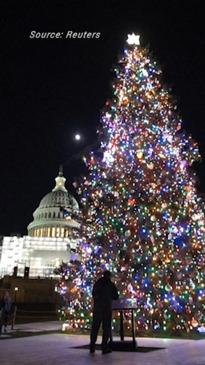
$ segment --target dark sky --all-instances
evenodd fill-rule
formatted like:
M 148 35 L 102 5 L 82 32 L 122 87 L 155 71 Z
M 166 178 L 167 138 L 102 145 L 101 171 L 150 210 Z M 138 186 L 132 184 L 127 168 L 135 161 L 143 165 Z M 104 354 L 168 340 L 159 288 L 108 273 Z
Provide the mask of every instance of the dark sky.
M 1 31 L 0 38 L 0 115 L 1 137 L 0 150 L 1 168 L 0 191 L 1 198 L 0 209 L 0 234 L 4 235 L 15 232 L 26 233 L 26 227 L 32 219 L 32 214 L 42 197 L 53 188 L 59 164 L 64 161 L 64 174 L 67 179 L 68 187 L 72 190 L 72 182 L 84 171 L 81 161 L 75 156 L 88 145 L 96 144 L 96 129 L 99 122 L 100 112 L 107 98 L 111 97 L 111 82 L 114 76 L 112 69 L 124 47 L 127 33 L 134 32 L 140 33 L 144 45 L 148 45 L 163 70 L 163 78 L 166 84 L 171 87 L 184 122 L 183 127 L 198 141 L 202 156 L 205 150 L 204 128 L 205 104 L 205 38 L 203 2 L 173 1 L 78 1 L 7 1 L 1 1 L 0 18 Z M 101 33 L 100 39 L 29 39 L 29 35 L 32 30 L 46 32 L 88 31 Z M 199 178 L 199 190 L 205 193 L 205 161 L 195 167 Z M 80 131 L 85 139 L 78 144 L 72 140 L 74 131 Z

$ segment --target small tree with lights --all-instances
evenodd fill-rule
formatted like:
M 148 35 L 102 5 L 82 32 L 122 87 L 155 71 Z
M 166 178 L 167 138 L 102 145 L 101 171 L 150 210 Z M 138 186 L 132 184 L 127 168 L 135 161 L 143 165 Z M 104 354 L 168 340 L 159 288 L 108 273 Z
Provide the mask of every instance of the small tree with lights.
M 129 298 L 137 301 L 136 325 L 138 330 L 184 330 L 189 331 L 204 321 L 203 315 L 205 306 L 205 225 L 202 199 L 197 195 L 195 175 L 191 168 L 192 164 L 200 158 L 197 145 L 181 128 L 182 123 L 170 94 L 161 81 L 161 72 L 156 63 L 152 60 L 148 49 L 140 46 L 139 37 L 133 34 L 128 36 L 127 45 L 116 69 L 116 78 L 113 84 L 113 100 L 107 102 L 101 118 L 101 126 L 98 132 L 101 143 L 101 153 L 91 152 L 86 161 L 89 173 L 78 186 L 78 192 L 81 196 L 82 211 L 84 219 L 78 251 L 78 260 L 74 260 L 62 270 L 59 286 L 64 296 L 74 295 L 67 301 L 66 314 L 70 326 L 86 328 L 90 326 L 92 301 L 91 296 L 93 281 L 106 269 L 111 270 L 122 297 Z M 67 280 L 72 281 L 73 289 L 69 291 Z

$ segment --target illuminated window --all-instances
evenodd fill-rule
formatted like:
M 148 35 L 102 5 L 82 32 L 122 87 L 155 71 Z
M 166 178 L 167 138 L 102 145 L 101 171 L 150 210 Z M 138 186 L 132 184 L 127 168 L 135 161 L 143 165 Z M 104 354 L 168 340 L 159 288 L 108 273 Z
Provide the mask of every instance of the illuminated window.
M 55 227 L 52 227 L 52 237 L 55 237 Z
M 61 237 L 64 237 L 64 228 L 62 226 L 61 231 Z
M 51 235 L 51 229 L 52 228 L 48 227 L 48 237 L 52 236 Z

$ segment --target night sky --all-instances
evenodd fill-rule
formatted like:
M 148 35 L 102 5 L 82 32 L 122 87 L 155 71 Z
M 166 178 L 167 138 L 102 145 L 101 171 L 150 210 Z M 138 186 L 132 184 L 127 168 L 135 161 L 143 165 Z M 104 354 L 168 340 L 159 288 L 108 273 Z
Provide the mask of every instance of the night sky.
M 179 112 L 183 120 L 183 126 L 197 141 L 204 161 L 195 167 L 199 180 L 198 187 L 199 191 L 205 193 L 205 130 L 204 126 L 205 112 L 205 39 L 204 14 L 202 7 L 203 2 L 173 1 L 64 1 L 17 1 L 1 1 L 0 18 L 1 31 L 0 38 L 0 115 L 1 137 L 0 150 L 1 168 L 0 191 L 1 198 L 0 211 L 0 235 L 18 233 L 26 234 L 26 227 L 32 219 L 32 214 L 43 196 L 54 188 L 54 181 L 60 163 L 64 163 L 64 174 L 67 179 L 67 187 L 73 192 L 72 182 L 80 175 L 86 173 L 81 160 L 82 153 L 88 146 L 95 145 L 97 140 L 96 131 L 100 118 L 100 113 L 107 99 L 111 97 L 111 84 L 114 77 L 113 69 L 124 46 L 128 33 L 140 33 L 143 46 L 148 45 L 163 71 L 163 79 L 166 85 L 172 89 L 172 93 L 176 98 Z M 55 31 L 66 34 L 67 30 L 97 32 L 101 33 L 100 39 L 29 39 L 32 30 L 43 32 Z M 85 139 L 78 143 L 73 140 L 73 134 L 77 131 L 81 132 Z

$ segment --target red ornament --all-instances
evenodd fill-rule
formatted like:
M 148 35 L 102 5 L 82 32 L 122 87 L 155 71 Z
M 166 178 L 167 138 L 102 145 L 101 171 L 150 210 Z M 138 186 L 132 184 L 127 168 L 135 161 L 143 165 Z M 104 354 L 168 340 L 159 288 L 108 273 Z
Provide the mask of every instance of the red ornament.
M 131 206 L 135 205 L 136 201 L 136 199 L 134 198 L 129 198 L 128 201 L 128 205 Z

